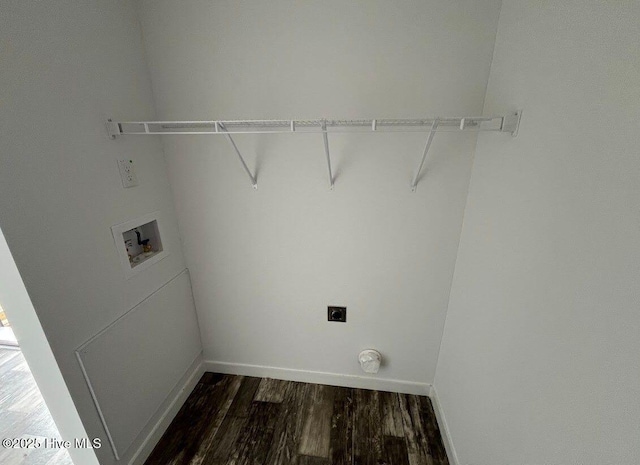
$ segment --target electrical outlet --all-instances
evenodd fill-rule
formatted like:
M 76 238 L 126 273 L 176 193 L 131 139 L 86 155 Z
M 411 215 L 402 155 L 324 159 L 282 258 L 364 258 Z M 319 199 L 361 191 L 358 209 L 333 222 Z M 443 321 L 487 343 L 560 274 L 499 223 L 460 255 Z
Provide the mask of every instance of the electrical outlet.
M 347 307 L 343 307 L 329 306 L 327 314 L 328 314 L 328 321 L 333 322 L 346 322 Z
M 122 159 L 118 161 L 118 165 L 122 181 L 123 187 L 127 188 L 137 186 L 138 182 L 134 167 L 133 161 L 129 159 Z

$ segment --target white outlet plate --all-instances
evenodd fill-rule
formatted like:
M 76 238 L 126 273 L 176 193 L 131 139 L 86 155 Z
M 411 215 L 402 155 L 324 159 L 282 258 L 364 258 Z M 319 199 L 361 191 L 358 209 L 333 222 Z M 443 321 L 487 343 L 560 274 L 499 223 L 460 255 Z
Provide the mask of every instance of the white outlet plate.
M 133 161 L 129 159 L 118 159 L 118 165 L 122 181 L 123 187 L 127 188 L 137 186 L 138 182 L 134 166 Z

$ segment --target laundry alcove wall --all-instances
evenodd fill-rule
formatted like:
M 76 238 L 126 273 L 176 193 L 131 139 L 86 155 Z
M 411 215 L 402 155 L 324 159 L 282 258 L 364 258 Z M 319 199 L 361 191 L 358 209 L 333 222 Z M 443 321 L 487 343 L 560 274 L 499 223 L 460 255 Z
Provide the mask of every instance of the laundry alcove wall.
M 314 373 L 329 373 L 322 379 L 337 381 L 360 375 L 357 353 L 370 346 L 380 349 L 389 361 L 376 377 L 377 381 L 426 389 L 433 377 L 448 298 L 476 134 L 437 134 L 416 193 L 408 189 L 427 138 L 423 134 L 330 135 L 332 162 L 336 172 L 335 188 L 329 192 L 321 134 L 249 136 L 233 136 L 251 171 L 257 168 L 259 188 L 254 191 L 229 142 L 218 136 L 162 136 L 186 257 L 191 273 L 206 361 L 211 369 L 307 379 Z M 159 120 L 255 119 L 328 117 L 358 118 L 419 118 L 442 115 L 481 115 L 500 2 L 338 2 L 269 3 L 140 1 L 138 8 Z M 327 305 L 347 305 L 350 319 L 343 326 L 325 322 Z M 128 114 L 110 114 L 114 121 L 132 119 Z

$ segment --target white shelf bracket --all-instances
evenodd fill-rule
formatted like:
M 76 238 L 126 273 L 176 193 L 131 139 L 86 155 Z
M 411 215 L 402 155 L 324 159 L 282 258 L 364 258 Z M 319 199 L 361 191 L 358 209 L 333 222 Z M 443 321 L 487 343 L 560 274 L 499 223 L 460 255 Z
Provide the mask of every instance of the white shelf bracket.
M 250 179 L 253 188 L 257 190 L 257 181 L 256 177 L 252 174 L 247 165 L 245 161 L 233 139 L 225 127 L 222 123 L 217 123 L 217 127 L 219 127 L 222 132 L 224 132 L 230 143 L 234 149 L 245 171 Z
M 332 172 L 330 154 L 329 149 L 328 136 L 326 126 L 326 121 L 323 120 L 321 125 L 324 143 L 324 147 L 326 156 L 327 163 L 329 176 L 330 188 L 332 190 L 334 186 L 334 180 Z
M 516 137 L 518 132 L 520 122 L 522 114 L 522 109 L 515 112 L 507 115 L 503 117 L 501 131 L 511 133 L 512 137 Z
M 108 119 L 106 123 L 106 127 L 108 136 L 110 139 L 115 140 L 118 136 L 122 134 L 119 123 L 115 122 L 112 121 L 112 119 Z
M 418 180 L 425 161 L 431 145 L 436 132 L 439 120 L 435 119 L 432 124 L 431 129 L 428 136 L 421 160 L 411 186 L 411 191 L 414 192 L 416 191 Z

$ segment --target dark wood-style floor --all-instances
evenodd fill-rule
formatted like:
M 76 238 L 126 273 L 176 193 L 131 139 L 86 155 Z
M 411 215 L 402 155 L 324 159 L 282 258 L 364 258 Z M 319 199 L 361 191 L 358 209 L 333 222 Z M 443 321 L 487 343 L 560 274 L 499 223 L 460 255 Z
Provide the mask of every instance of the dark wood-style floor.
M 226 464 L 243 465 L 449 465 L 429 397 L 258 378 L 206 373 L 202 378 L 146 462 L 147 465 L 221 465 Z
M 59 434 L 21 351 L 8 348 L 0 348 L 0 438 L 60 438 Z M 66 449 L 0 448 L 0 465 L 73 465 Z

